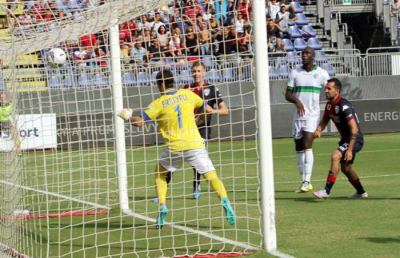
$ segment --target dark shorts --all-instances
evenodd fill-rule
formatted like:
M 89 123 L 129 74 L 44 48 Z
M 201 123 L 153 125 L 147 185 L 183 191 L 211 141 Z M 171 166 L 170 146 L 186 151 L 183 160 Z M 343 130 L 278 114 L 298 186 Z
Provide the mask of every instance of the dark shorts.
M 337 148 L 341 153 L 342 154 L 341 163 L 348 162 L 344 160 L 345 154 L 347 152 L 349 143 L 348 141 L 340 141 L 339 143 L 339 147 Z M 354 161 L 356 156 L 356 153 L 360 151 L 362 149 L 363 145 L 363 141 L 361 140 L 357 140 L 355 144 L 352 152 L 353 156 L 352 160 L 350 161 L 349 162 L 351 165 Z
M 211 137 L 211 127 L 207 126 L 203 126 L 199 127 L 199 132 L 202 138 L 207 140 L 208 139 L 212 138 Z

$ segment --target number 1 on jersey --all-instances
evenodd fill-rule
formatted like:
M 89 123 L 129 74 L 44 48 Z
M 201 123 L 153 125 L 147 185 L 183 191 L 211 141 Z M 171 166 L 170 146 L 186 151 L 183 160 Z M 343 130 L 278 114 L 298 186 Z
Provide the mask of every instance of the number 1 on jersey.
M 177 105 L 174 111 L 177 113 L 178 125 L 179 128 L 182 128 L 182 119 L 180 107 L 181 106 Z

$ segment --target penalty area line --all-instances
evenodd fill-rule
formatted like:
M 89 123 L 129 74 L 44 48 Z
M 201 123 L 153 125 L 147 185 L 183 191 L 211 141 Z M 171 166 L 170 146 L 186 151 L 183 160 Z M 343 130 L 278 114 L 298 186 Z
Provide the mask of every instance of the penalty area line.
M 36 192 L 55 197 L 61 198 L 72 201 L 76 202 L 93 206 L 94 208 L 105 209 L 110 210 L 111 208 L 107 206 L 91 202 L 82 200 L 80 199 L 64 195 L 41 190 L 26 186 L 16 184 L 2 180 L 0 180 L 0 183 L 11 186 L 16 187 L 18 187 L 25 190 Z
M 262 250 L 258 247 L 254 246 L 244 243 L 236 241 L 226 238 L 215 235 L 211 233 L 206 232 L 197 230 L 187 227 L 178 225 L 171 222 L 166 222 L 165 225 L 167 225 L 173 228 L 192 233 L 211 239 L 219 241 L 224 243 L 243 248 L 246 250 L 251 250 L 255 251 Z M 142 219 L 149 222 L 154 223 L 156 222 L 156 220 L 140 214 L 138 214 L 130 210 L 124 210 L 123 212 L 128 215 Z

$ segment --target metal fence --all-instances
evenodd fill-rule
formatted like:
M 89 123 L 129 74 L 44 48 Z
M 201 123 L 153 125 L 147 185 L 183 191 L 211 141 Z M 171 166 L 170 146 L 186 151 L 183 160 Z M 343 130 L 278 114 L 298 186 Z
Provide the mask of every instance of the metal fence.
M 210 56 L 194 59 L 190 62 L 173 62 L 166 60 L 162 60 L 148 64 L 127 63 L 122 65 L 122 82 L 125 87 L 154 85 L 157 72 L 165 68 L 169 69 L 174 73 L 176 84 L 181 85 L 193 82 L 191 74 L 191 68 L 193 61 L 199 60 L 206 64 L 207 72 L 206 80 L 215 84 L 221 83 L 250 81 L 254 80 L 255 71 L 254 66 L 254 59 L 235 56 L 217 58 Z M 377 76 L 400 75 L 400 48 L 391 47 L 387 48 L 369 48 L 365 54 L 361 54 L 357 49 L 334 50 L 317 52 L 315 60 L 318 65 L 327 70 L 331 76 L 345 76 L 354 77 Z M 97 87 L 111 87 L 111 77 L 109 67 L 97 66 L 95 61 L 89 63 L 72 63 L 59 68 L 51 68 L 44 66 L 33 68 L 16 70 L 16 76 L 17 80 L 36 82 L 41 79 L 49 89 Z M 269 80 L 287 80 L 291 69 L 301 66 L 301 52 L 283 53 L 270 53 L 269 58 L 269 67 L 264 70 L 269 72 Z M 0 73 L 0 88 L 5 87 L 10 80 L 3 69 Z M 33 74 L 25 74 L 29 71 Z

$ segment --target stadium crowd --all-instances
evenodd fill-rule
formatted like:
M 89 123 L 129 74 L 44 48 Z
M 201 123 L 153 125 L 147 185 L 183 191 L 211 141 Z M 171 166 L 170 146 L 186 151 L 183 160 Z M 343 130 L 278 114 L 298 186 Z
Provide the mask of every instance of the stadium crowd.
M 168 5 L 120 25 L 120 45 L 123 59 L 125 64 L 133 64 L 142 65 L 163 60 L 168 60 L 175 63 L 198 60 L 200 56 L 210 55 L 221 58 L 232 56 L 237 60 L 239 58 L 251 58 L 253 40 L 252 35 L 252 7 L 251 0 L 171 0 Z M 24 0 L 23 13 L 17 17 L 17 21 L 21 27 L 71 16 L 80 15 L 75 11 L 90 7 L 90 0 Z M 65 42 L 61 47 L 67 50 L 71 60 L 89 65 L 108 66 L 109 49 L 107 47 L 107 30 L 99 33 L 81 36 L 78 41 Z M 288 20 L 295 19 L 294 11 L 291 5 L 286 5 L 286 0 L 270 0 L 266 2 L 268 42 L 270 52 L 283 51 L 282 37 L 287 34 Z M 14 8 L 10 3 L 9 9 Z

